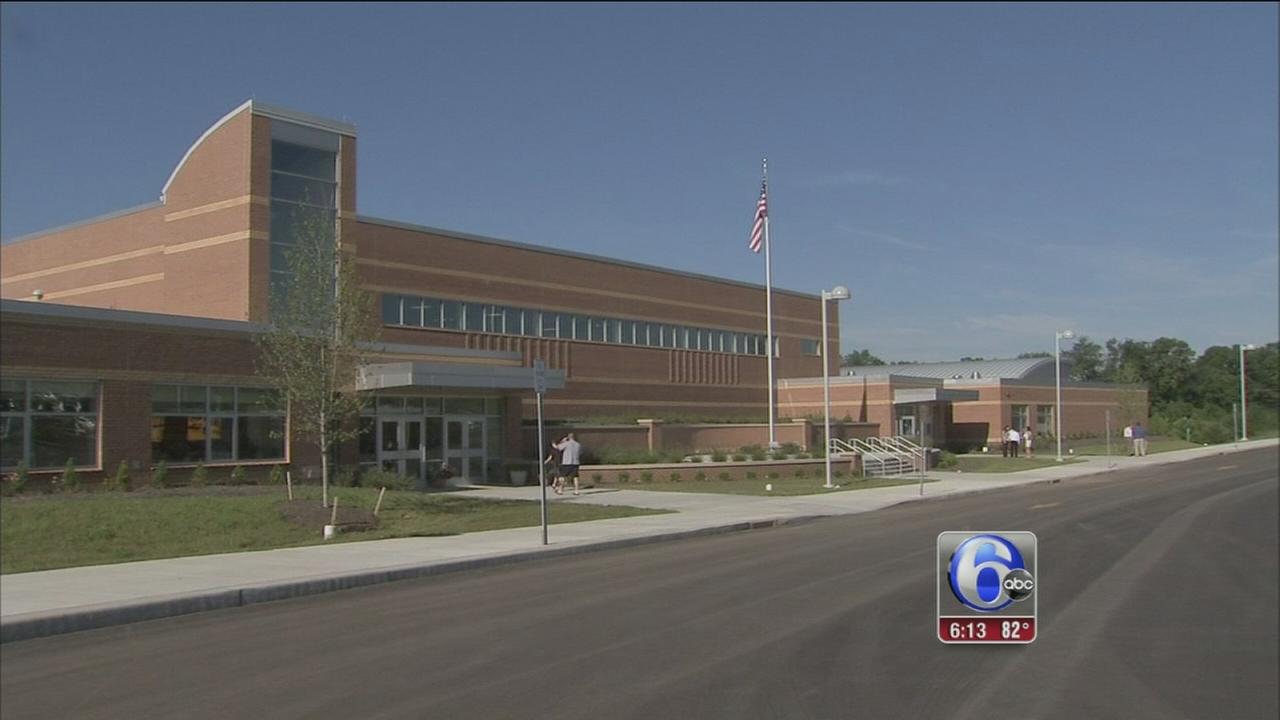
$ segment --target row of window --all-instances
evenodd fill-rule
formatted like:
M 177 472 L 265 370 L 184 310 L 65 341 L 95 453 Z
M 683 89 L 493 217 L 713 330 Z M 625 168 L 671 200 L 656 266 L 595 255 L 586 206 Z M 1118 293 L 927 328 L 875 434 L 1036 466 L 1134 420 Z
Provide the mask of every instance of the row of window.
M 1054 433 L 1054 405 L 1036 405 L 1036 421 L 1035 430 L 1042 433 Z M 1029 426 L 1029 405 L 1011 405 L 1010 409 L 1012 426 L 1020 431 Z
M 70 459 L 75 466 L 91 466 L 96 464 L 98 418 L 97 383 L 92 382 L 3 379 L 0 383 L 0 467 L 14 467 L 24 462 L 30 467 L 61 467 Z
M 153 462 L 226 462 L 240 460 L 272 460 L 284 458 L 285 415 L 274 393 L 268 389 L 220 386 L 154 385 L 152 390 L 151 446 Z
M 765 335 L 540 310 L 426 297 L 384 294 L 382 298 L 382 321 L 388 325 L 468 331 L 667 348 L 698 350 L 749 355 L 764 355 L 767 342 Z M 775 338 L 775 357 L 777 353 L 777 338 Z
M 284 460 L 286 417 L 275 392 L 264 388 L 225 386 L 158 384 L 152 386 L 150 433 L 152 462 L 186 463 Z M 98 382 L 7 379 L 0 380 L 0 467 L 12 468 L 22 463 L 33 469 L 61 468 L 70 460 L 76 467 L 95 467 L 98 459 L 99 393 Z M 486 449 L 485 434 L 489 435 L 488 453 L 500 451 L 502 403 L 499 398 L 378 395 L 368 397 L 362 413 L 360 447 L 362 458 L 379 447 L 375 431 L 375 420 L 388 417 L 391 429 L 400 426 L 403 437 L 383 435 L 384 450 L 398 450 L 400 443 L 440 442 L 447 437 L 450 448 Z

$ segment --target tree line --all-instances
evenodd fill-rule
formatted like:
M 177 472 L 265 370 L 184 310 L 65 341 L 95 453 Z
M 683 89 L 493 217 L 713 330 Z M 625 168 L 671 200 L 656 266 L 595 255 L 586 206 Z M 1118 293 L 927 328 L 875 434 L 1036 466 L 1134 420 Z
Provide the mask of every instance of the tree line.
M 1141 385 L 1147 387 L 1152 431 L 1158 434 L 1187 437 L 1200 442 L 1227 442 L 1237 435 L 1239 424 L 1233 415 L 1233 407 L 1240 403 L 1240 355 L 1238 346 L 1213 346 L 1198 355 L 1185 340 L 1165 337 L 1150 341 L 1112 338 L 1101 344 L 1081 335 L 1070 349 L 1063 351 L 1064 365 L 1070 364 L 1070 380 Z M 1280 344 L 1274 342 L 1245 352 L 1245 379 L 1249 436 L 1274 433 L 1280 425 Z M 844 365 L 884 365 L 905 363 L 887 363 L 864 348 L 843 356 Z M 1030 352 L 1021 354 L 1018 358 L 1053 357 L 1051 353 Z M 983 360 L 979 357 L 967 357 L 962 360 Z

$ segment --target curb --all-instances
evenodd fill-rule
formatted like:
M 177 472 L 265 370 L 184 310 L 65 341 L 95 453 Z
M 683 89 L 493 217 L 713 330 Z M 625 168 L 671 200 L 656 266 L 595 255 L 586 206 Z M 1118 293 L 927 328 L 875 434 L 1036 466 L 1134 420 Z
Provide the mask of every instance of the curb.
M 398 581 L 511 564 L 522 561 L 554 558 L 683 539 L 790 525 L 819 519 L 830 515 L 807 516 L 745 521 L 697 529 L 563 546 L 548 546 L 484 557 L 407 566 L 334 576 L 250 586 L 162 598 L 135 603 L 29 614 L 0 623 L 0 644 L 197 613 L 302 597 Z

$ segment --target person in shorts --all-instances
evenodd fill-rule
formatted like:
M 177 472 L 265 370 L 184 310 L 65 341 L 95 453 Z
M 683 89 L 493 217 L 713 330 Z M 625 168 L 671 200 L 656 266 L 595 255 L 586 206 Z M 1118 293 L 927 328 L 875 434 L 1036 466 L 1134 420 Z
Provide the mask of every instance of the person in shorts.
M 1031 427 L 1026 427 L 1022 436 L 1023 440 L 1026 458 L 1034 458 L 1033 438 L 1034 436 Z
M 573 495 L 580 495 L 579 474 L 581 446 L 576 440 L 573 433 L 569 433 L 559 442 L 551 446 L 561 452 L 560 465 L 560 474 L 559 485 L 556 490 L 557 494 L 563 494 L 563 486 L 565 481 L 572 479 L 574 486 Z

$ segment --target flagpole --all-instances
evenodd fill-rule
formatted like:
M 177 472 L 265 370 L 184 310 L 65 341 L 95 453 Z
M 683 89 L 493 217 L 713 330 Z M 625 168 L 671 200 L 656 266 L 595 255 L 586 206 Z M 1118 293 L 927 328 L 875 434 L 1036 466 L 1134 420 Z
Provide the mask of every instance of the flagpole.
M 771 449 L 778 447 L 775 432 L 775 406 L 776 402 L 774 372 L 774 347 L 772 313 L 772 281 L 771 248 L 769 224 L 769 217 L 767 213 L 764 218 L 764 236 L 763 240 L 766 263 L 766 285 L 767 343 L 766 347 L 768 376 L 768 389 L 769 445 Z M 767 193 L 767 157 L 761 160 L 765 188 Z

